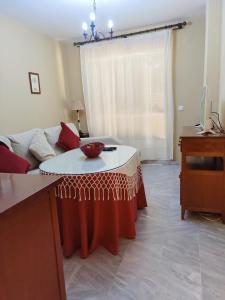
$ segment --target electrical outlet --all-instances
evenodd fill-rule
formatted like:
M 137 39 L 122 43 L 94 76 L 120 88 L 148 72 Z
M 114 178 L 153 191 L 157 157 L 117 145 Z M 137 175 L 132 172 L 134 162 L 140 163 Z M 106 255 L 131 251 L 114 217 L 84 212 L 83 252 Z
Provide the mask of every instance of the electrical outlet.
M 178 111 L 181 111 L 179 112 L 184 111 L 184 106 L 183 105 L 179 105 L 178 107 Z

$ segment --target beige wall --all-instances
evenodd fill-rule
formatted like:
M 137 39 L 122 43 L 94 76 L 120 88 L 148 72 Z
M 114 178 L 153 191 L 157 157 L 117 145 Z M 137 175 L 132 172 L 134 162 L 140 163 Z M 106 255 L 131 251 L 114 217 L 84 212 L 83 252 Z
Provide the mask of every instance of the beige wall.
M 175 36 L 174 63 L 174 88 L 175 110 L 175 143 L 174 147 L 175 153 L 175 159 L 180 159 L 180 154 L 179 147 L 177 146 L 180 134 L 183 126 L 191 126 L 199 123 L 200 119 L 200 101 L 203 85 L 205 40 L 205 18 L 193 20 L 192 21 L 191 25 L 186 26 L 183 30 L 177 31 Z M 178 105 L 184 105 L 184 111 L 178 112 Z
M 206 11 L 206 23 L 205 46 L 205 54 L 204 77 L 204 85 L 207 85 L 207 96 L 209 100 L 213 102 L 213 110 L 218 112 L 219 92 L 220 65 L 221 36 L 221 16 L 222 0 L 207 0 Z
M 81 101 L 84 103 L 81 74 L 80 63 L 80 53 L 79 48 L 73 46 L 72 43 L 65 42 L 60 44 L 60 45 L 62 52 L 63 61 L 66 87 L 67 102 L 68 106 L 72 104 L 72 102 Z M 86 116 L 84 111 L 83 110 L 80 114 L 81 125 L 81 129 L 83 132 L 87 131 L 87 127 Z M 70 120 L 76 123 L 77 119 L 77 115 L 76 112 L 70 112 L 69 116 Z
M 221 27 L 221 61 L 220 80 L 220 98 L 219 96 L 220 103 L 220 107 L 221 119 L 224 129 L 225 127 L 225 2 L 223 1 L 222 5 L 222 9 L 221 20 L 222 18 Z
M 6 17 L 0 16 L 0 39 L 1 43 L 0 50 L 0 134 L 14 133 L 26 130 L 35 127 L 45 127 L 58 124 L 60 120 L 66 118 L 64 105 L 65 91 L 63 80 L 62 65 L 60 64 L 61 56 L 59 44 L 47 36 L 37 33 L 25 26 Z M 28 76 L 28 71 L 40 73 L 41 95 L 32 95 L 30 91 Z
M 202 91 L 203 83 L 205 31 L 205 19 L 203 15 L 202 18 L 193 20 L 191 25 L 186 26 L 183 30 L 179 30 L 175 32 L 174 47 L 174 88 L 175 110 L 175 126 L 174 151 L 175 159 L 179 159 L 179 149 L 177 145 L 180 133 L 183 126 L 190 126 L 199 123 L 200 115 L 200 100 Z M 65 72 L 68 76 L 68 87 L 70 98 L 73 101 L 77 99 L 83 99 L 82 85 L 80 69 L 80 62 L 79 49 L 70 44 L 62 43 L 61 47 L 62 47 L 65 66 Z M 177 112 L 177 105 L 184 105 L 184 112 Z M 85 116 L 84 114 L 82 120 L 83 122 L 82 127 L 85 128 Z

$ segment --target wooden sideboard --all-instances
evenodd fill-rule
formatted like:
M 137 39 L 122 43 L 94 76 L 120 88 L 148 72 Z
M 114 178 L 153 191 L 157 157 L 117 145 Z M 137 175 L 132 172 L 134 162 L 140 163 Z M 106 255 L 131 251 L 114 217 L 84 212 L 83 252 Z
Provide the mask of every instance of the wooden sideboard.
M 65 300 L 66 298 L 63 269 L 62 256 L 60 243 L 55 194 L 54 187 L 61 182 L 60 176 L 0 174 L 0 299 L 9 300 Z
M 185 213 L 186 210 L 200 212 L 209 212 L 222 214 L 223 222 L 225 222 L 225 135 L 220 134 L 216 135 L 199 135 L 196 133 L 200 130 L 195 127 L 184 127 L 179 142 L 181 150 L 182 156 L 180 180 L 180 194 L 181 214 L 181 218 L 184 219 Z

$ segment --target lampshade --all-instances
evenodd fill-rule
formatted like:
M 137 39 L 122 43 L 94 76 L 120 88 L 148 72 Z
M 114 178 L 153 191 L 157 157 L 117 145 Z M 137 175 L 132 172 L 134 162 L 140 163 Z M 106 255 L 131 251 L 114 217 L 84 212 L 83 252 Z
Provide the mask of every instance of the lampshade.
M 74 102 L 73 102 L 71 106 L 71 110 L 75 111 L 80 110 L 84 110 L 84 105 L 82 101 L 76 101 Z

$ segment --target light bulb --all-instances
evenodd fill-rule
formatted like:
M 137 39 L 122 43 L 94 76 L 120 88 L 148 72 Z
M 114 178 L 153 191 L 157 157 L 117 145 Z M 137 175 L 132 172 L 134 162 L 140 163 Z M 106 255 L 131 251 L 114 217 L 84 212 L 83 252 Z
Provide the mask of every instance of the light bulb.
M 111 29 L 112 29 L 114 25 L 112 20 L 109 20 L 108 23 L 108 28 Z
M 88 30 L 88 26 L 86 22 L 83 22 L 82 27 L 83 31 L 87 31 Z
M 96 17 L 94 12 L 93 12 L 91 13 L 90 14 L 90 19 L 93 23 L 95 21 Z

